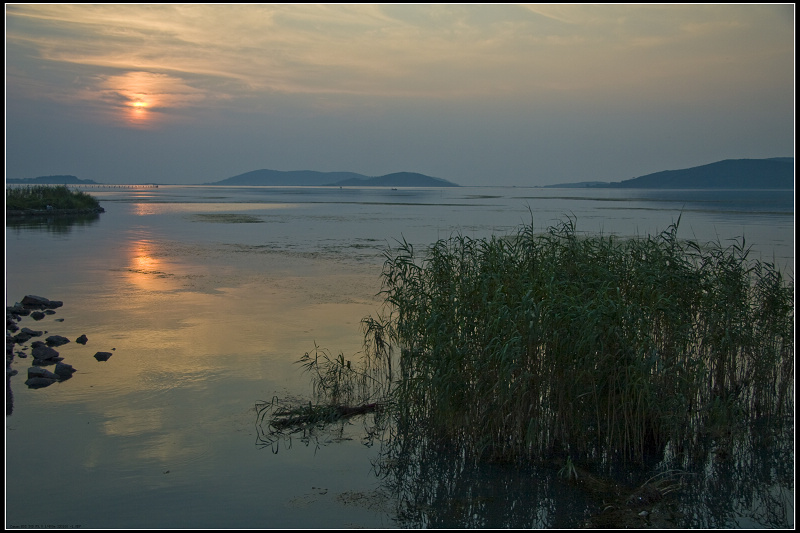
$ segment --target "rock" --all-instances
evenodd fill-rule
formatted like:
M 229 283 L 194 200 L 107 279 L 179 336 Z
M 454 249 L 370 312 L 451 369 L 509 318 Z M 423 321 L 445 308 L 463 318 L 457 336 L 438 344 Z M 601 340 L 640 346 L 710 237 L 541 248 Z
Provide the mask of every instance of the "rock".
M 30 314 L 30 309 L 25 308 L 23 305 L 17 302 L 14 306 L 7 306 L 7 315 L 18 316 L 16 317 L 22 316 L 26 316 Z
M 84 334 L 83 334 L 78 338 L 77 338 L 75 342 L 84 345 L 88 342 L 88 339 L 86 335 Z
M 97 352 L 94 356 L 97 361 L 106 361 L 112 356 L 112 352 Z
M 20 344 L 22 344 L 30 340 L 31 336 L 23 331 L 13 336 L 12 339 L 15 343 Z
M 71 377 L 74 372 L 76 372 L 75 368 L 68 364 L 59 362 L 55 365 L 54 373 L 63 379 L 67 379 Z
M 30 378 L 25 381 L 25 385 L 26 385 L 30 388 L 36 389 L 46 387 L 57 381 L 52 379 L 35 377 L 37 378 Z
M 46 342 L 48 346 L 60 346 L 72 342 L 68 338 L 58 335 L 53 335 L 46 338 Z
M 49 308 L 50 300 L 46 298 L 34 295 L 26 295 L 20 303 L 24 307 L 30 309 L 40 309 Z
M 37 367 L 28 367 L 28 378 L 43 378 L 55 380 L 59 380 L 59 376 L 45 369 Z
M 63 302 L 59 301 L 52 301 L 43 297 L 32 295 L 26 295 L 22 300 L 21 305 L 27 308 L 36 309 L 54 309 L 63 306 Z
M 41 319 L 45 318 L 45 314 L 43 312 L 39 311 L 35 311 L 31 313 L 31 318 L 38 321 L 39 320 L 43 320 Z
M 38 366 L 46 366 L 53 365 L 60 361 L 64 359 L 63 357 L 54 357 L 49 359 L 34 359 L 32 364 Z
M 37 337 L 43 335 L 44 331 L 33 330 L 29 328 L 25 327 L 24 326 L 21 330 L 22 333 L 26 333 L 32 337 Z
M 32 355 L 35 359 L 44 360 L 50 360 L 59 356 L 59 352 L 47 346 L 38 346 L 32 350 Z

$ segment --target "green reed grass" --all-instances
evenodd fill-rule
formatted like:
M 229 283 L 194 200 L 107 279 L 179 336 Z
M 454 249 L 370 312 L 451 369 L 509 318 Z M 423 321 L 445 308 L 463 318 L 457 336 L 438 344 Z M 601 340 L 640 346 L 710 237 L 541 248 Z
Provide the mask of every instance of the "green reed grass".
M 457 236 L 435 242 L 421 258 L 406 241 L 387 251 L 382 276 L 387 316 L 365 319 L 366 348 L 357 369 L 342 360 L 305 358 L 306 370 L 317 370 L 318 394 L 353 400 L 346 373 L 359 377 L 364 393 L 382 379 L 390 384 L 382 391 L 400 427 L 425 427 L 429 437 L 458 444 L 476 459 L 523 459 L 561 453 L 576 458 L 641 460 L 671 445 L 674 450 L 690 449 L 703 435 L 728 433 L 755 419 L 779 419 L 793 412 L 793 284 L 769 263 L 749 260 L 744 238 L 729 246 L 678 240 L 676 222 L 660 235 L 627 239 L 610 236 L 578 236 L 572 218 L 538 235 L 529 224 L 510 237 L 479 239 Z M 401 349 L 396 372 L 392 360 L 392 345 Z
M 70 190 L 66 185 L 51 186 L 39 185 L 6 188 L 6 210 L 45 210 L 48 205 L 55 209 L 91 209 L 99 206 L 97 199 L 82 191 Z

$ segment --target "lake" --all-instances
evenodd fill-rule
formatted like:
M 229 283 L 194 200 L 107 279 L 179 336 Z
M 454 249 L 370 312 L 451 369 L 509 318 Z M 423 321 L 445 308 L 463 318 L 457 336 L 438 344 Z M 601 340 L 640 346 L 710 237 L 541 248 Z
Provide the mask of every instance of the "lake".
M 57 350 L 77 371 L 71 379 L 36 390 L 24 386 L 32 358 L 16 356 L 11 367 L 19 372 L 8 379 L 6 434 L 6 527 L 174 528 L 577 527 L 587 512 L 586 498 L 537 470 L 489 464 L 468 472 L 450 470 L 446 457 L 417 470 L 424 479 L 406 480 L 402 488 L 416 503 L 398 502 L 398 480 L 381 477 L 374 467 L 381 445 L 363 441 L 364 427 L 357 419 L 339 431 L 265 444 L 255 405 L 276 398 L 310 399 L 311 385 L 296 361 L 317 347 L 349 355 L 361 351 L 361 318 L 379 312 L 383 251 L 403 239 L 421 250 L 438 239 L 459 234 L 475 238 L 509 234 L 526 222 L 543 231 L 569 216 L 575 219 L 578 232 L 634 236 L 660 233 L 680 218 L 678 237 L 729 244 L 743 235 L 753 258 L 773 263 L 794 278 L 794 191 L 680 191 L 474 187 L 424 189 L 386 188 L 161 186 L 154 188 L 87 188 L 107 211 L 96 218 L 12 223 L 6 225 L 6 305 L 12 305 L 29 293 L 65 303 L 39 322 L 24 316 L 18 325 L 73 339 Z M 681 503 L 681 527 L 793 527 L 793 452 L 764 450 L 757 484 L 737 491 L 752 466 L 734 462 L 725 472 L 709 473 Z M 108 362 L 95 361 L 96 351 L 112 352 Z M 85 346 L 73 341 L 84 333 L 89 339 Z

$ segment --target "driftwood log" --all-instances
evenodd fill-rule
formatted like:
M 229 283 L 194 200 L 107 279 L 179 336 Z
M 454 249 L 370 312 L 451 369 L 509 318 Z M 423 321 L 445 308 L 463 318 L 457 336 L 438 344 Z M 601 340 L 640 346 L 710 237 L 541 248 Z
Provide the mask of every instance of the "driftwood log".
M 278 429 L 281 429 L 294 426 L 302 426 L 311 424 L 328 423 L 358 415 L 379 411 L 383 408 L 380 403 L 371 403 L 357 406 L 319 406 L 295 409 L 287 411 L 279 411 L 273 414 L 270 425 Z

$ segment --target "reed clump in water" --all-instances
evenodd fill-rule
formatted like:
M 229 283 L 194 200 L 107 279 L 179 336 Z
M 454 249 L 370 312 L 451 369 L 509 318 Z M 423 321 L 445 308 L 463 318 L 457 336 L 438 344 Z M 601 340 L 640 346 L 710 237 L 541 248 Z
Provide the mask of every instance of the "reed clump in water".
M 501 460 L 543 457 L 555 452 L 578 458 L 639 460 L 662 452 L 669 442 L 673 452 L 689 449 L 704 435 L 735 431 L 742 423 L 767 417 L 779 420 L 793 412 L 793 287 L 772 264 L 749 260 L 743 240 L 725 248 L 720 243 L 703 245 L 677 239 L 678 222 L 656 237 L 621 239 L 610 236 L 578 236 L 572 218 L 539 235 L 526 225 L 511 238 L 478 239 L 458 236 L 436 242 L 421 259 L 405 241 L 387 252 L 382 277 L 388 316 L 380 320 L 369 319 L 368 337 L 379 335 L 378 350 L 367 351 L 367 360 L 389 363 L 387 344 L 400 347 L 398 371 L 387 400 L 399 425 L 424 427 L 431 437 L 460 444 L 474 457 Z
M 54 209 L 94 209 L 100 207 L 97 199 L 83 191 L 74 191 L 63 185 L 53 186 L 39 185 L 6 188 L 6 210 L 45 210 L 49 206 Z

